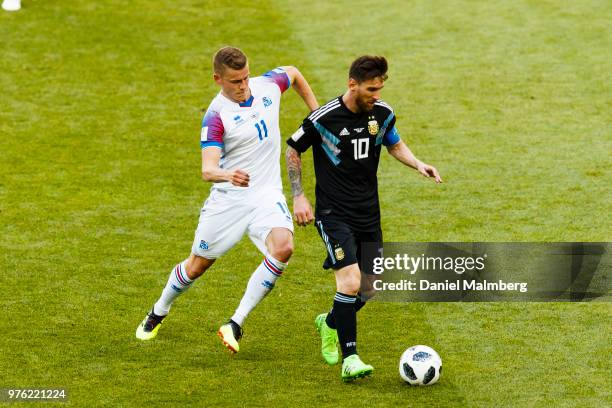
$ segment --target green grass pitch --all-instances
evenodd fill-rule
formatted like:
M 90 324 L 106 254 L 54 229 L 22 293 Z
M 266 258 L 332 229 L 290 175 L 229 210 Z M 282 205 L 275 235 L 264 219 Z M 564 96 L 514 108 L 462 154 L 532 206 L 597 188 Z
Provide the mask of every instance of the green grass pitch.
M 23 10 L 0 15 L 0 387 L 66 387 L 70 393 L 69 406 L 268 406 L 611 407 L 611 303 L 555 303 L 401 304 L 374 302 L 358 314 L 360 356 L 376 368 L 372 378 L 349 385 L 341 383 L 339 369 L 323 365 L 312 319 L 330 306 L 334 290 L 332 274 L 322 271 L 323 247 L 313 227 L 296 229 L 296 250 L 287 273 L 248 320 L 240 354 L 232 356 L 223 349 L 214 333 L 237 305 L 248 277 L 262 257 L 246 238 L 223 258 L 175 305 L 156 341 L 144 344 L 135 340 L 133 331 L 160 292 L 173 265 L 188 254 L 201 205 L 210 187 L 200 179 L 199 129 L 202 113 L 217 90 L 211 79 L 211 55 L 224 44 L 238 45 L 250 56 L 253 75 L 280 65 L 296 65 L 310 82 L 321 103 L 344 91 L 349 62 L 362 53 L 383 54 L 391 63 L 383 98 L 395 108 L 401 135 L 418 157 L 437 166 L 446 182 L 438 187 L 384 154 L 379 171 L 383 224 L 386 241 L 610 241 L 612 203 L 612 110 L 610 65 L 612 60 L 612 7 L 609 1 L 447 1 L 331 2 L 271 1 L 263 2 L 147 1 L 23 0 Z M 401 351 L 413 344 L 429 344 L 441 354 L 445 366 L 441 381 L 433 387 L 410 388 L 401 381 L 396 370 Z M 286 138 L 307 112 L 293 91 L 283 97 L 281 128 Z M 310 155 L 305 156 L 305 188 L 313 200 L 314 181 Z

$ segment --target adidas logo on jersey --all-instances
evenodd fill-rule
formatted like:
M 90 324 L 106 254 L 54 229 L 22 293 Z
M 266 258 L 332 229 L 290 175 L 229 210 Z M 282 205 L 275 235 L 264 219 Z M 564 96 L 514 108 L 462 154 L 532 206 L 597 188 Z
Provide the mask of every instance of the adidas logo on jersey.
M 341 132 L 338 134 L 341 136 L 346 136 L 350 135 L 349 131 L 345 128 L 343 128 Z

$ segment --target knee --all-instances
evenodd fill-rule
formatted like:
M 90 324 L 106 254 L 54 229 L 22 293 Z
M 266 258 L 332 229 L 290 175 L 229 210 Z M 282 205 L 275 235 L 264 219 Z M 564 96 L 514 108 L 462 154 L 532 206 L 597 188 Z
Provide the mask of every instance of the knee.
M 271 255 L 279 261 L 286 263 L 291 257 L 293 253 L 294 249 L 293 243 L 290 239 L 276 245 L 272 248 Z
M 360 276 L 351 276 L 343 280 L 338 286 L 338 291 L 344 294 L 349 295 L 355 296 L 360 290 L 361 283 L 360 280 Z
M 193 280 L 196 279 L 202 275 L 205 271 L 205 269 L 199 265 L 197 265 L 193 263 L 187 263 L 185 267 L 186 272 L 189 279 Z
M 189 279 L 193 280 L 199 278 L 212 264 L 215 260 L 209 260 L 199 257 L 194 256 L 192 255 L 185 264 L 185 270 Z
M 360 291 L 361 297 L 367 301 L 368 300 L 374 297 L 376 293 L 376 290 L 373 285 L 373 282 L 376 275 L 365 275 L 362 280 L 361 283 Z
M 367 289 L 365 289 L 361 288 L 360 292 L 361 296 L 364 301 L 367 301 L 373 298 L 376 294 L 376 290 L 372 287 L 371 287 Z

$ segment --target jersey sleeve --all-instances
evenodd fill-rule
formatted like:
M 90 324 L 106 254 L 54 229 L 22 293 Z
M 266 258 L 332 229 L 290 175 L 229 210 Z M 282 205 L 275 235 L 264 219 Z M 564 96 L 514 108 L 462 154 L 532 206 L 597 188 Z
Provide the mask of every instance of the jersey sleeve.
M 209 109 L 206 113 L 202 121 L 201 136 L 201 140 L 200 144 L 202 149 L 209 147 L 216 147 L 223 148 L 223 141 L 224 127 L 219 112 Z
M 381 111 L 382 126 L 377 137 L 376 143 L 377 145 L 382 144 L 387 147 L 394 145 L 400 141 L 400 137 L 399 133 L 395 127 L 396 119 L 393 109 L 387 104 L 382 101 L 378 103 L 380 107 Z
M 392 146 L 399 142 L 401 139 L 396 127 L 393 124 L 393 127 L 385 133 L 382 143 L 385 146 Z
M 316 129 L 310 119 L 305 118 L 302 124 L 298 130 L 287 140 L 287 144 L 299 152 L 302 153 L 310 147 L 315 144 L 321 142 L 321 138 L 320 134 Z
M 291 86 L 291 82 L 289 76 L 282 67 L 278 67 L 263 74 L 262 77 L 268 81 L 276 84 L 279 88 L 282 94 Z

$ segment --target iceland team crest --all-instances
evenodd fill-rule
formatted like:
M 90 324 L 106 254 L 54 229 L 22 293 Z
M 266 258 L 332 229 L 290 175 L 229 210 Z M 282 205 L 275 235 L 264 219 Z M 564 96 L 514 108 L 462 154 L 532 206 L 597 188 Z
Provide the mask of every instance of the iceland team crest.
M 271 99 L 267 97 L 263 97 L 262 99 L 263 101 L 264 107 L 267 107 L 271 105 L 272 104 L 272 100 Z

